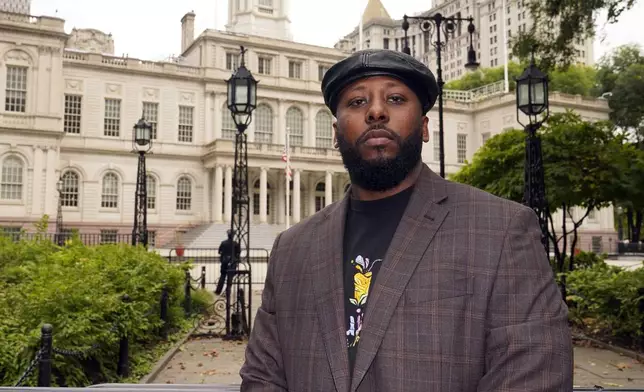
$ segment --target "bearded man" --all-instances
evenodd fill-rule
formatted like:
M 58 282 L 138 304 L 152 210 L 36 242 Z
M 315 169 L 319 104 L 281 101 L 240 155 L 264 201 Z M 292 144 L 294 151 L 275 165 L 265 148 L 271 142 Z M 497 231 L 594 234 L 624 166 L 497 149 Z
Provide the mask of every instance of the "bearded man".
M 430 69 L 409 55 L 389 50 L 365 50 L 354 54 L 334 65 L 326 74 L 321 85 L 326 104 L 337 119 L 333 125 L 336 143 L 352 183 L 344 198 L 277 236 L 271 253 L 264 290 L 241 370 L 242 391 L 437 392 L 572 391 L 573 358 L 567 311 L 540 240 L 540 230 L 536 215 L 528 208 L 468 186 L 447 181 L 436 174 L 421 161 L 422 144 L 429 141 L 427 113 L 437 100 L 438 86 Z

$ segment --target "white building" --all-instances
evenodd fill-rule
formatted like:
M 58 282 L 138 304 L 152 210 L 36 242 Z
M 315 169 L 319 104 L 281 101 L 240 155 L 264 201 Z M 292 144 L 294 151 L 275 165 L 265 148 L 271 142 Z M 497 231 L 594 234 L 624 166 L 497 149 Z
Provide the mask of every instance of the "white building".
M 527 0 L 436 0 L 432 9 L 407 16 L 429 16 L 439 13 L 447 17 L 473 18 L 475 29 L 473 39 L 478 61 L 483 67 L 495 67 L 504 65 L 505 48 L 508 47 L 508 56 L 511 61 L 511 46 L 502 44 L 521 31 L 528 31 L 533 23 Z M 362 48 L 380 48 L 402 50 L 404 46 L 404 31 L 402 27 L 402 19 L 392 19 L 380 0 L 369 0 L 362 21 L 363 27 Z M 465 68 L 470 41 L 467 21 L 456 25 L 455 34 L 445 41 L 445 31 L 441 30 L 441 40 L 447 43 L 441 53 L 442 59 L 443 79 L 447 81 L 460 78 L 467 72 Z M 435 29 L 422 31 L 418 22 L 410 19 L 410 27 L 408 31 L 408 43 L 412 55 L 433 69 L 437 69 L 435 42 L 437 38 Z M 594 64 L 593 45 L 592 39 L 578 39 L 575 44 L 578 53 L 577 62 L 589 65 Z M 335 48 L 348 53 L 358 50 L 360 46 L 360 35 L 358 27 L 336 43 Z
M 154 126 L 155 139 L 152 154 L 148 155 L 148 225 L 159 248 L 175 240 L 175 233 L 182 232 L 184 246 L 215 247 L 224 237 L 231 213 L 232 175 L 234 126 L 226 104 L 226 82 L 238 64 L 240 44 L 247 48 L 247 67 L 261 80 L 258 90 L 258 105 L 248 132 L 252 221 L 251 248 L 269 248 L 277 233 L 284 229 L 286 213 L 284 163 L 281 159 L 287 128 L 290 132 L 292 168 L 290 222 L 297 222 L 341 197 L 349 181 L 338 152 L 332 148 L 332 115 L 325 109 L 319 83 L 327 69 L 344 56 L 342 51 L 244 33 L 275 26 L 277 37 L 289 36 L 283 1 L 270 12 L 274 1 L 256 0 L 250 9 L 230 8 L 229 28 L 237 33 L 207 30 L 194 39 L 194 13 L 187 13 L 182 20 L 182 60 L 157 62 L 114 56 L 112 38 L 95 30 L 76 30 L 67 35 L 62 19 L 44 16 L 18 18 L 13 14 L 0 13 L 0 114 L 0 226 L 6 230 L 33 229 L 32 224 L 46 214 L 54 224 L 59 198 L 55 186 L 58 179 L 63 178 L 62 208 L 65 228 L 100 234 L 106 240 L 132 231 L 137 158 L 132 152 L 131 129 L 142 113 Z M 471 91 L 446 91 L 445 113 L 446 172 L 456 171 L 492 135 L 517 126 L 514 96 L 503 94 L 498 84 Z M 575 109 L 587 118 L 606 118 L 609 112 L 605 101 L 554 93 L 550 96 L 552 110 Z M 596 236 L 606 249 L 615 237 L 611 209 L 599 211 L 585 228 L 584 250 Z M 425 149 L 422 157 L 434 170 L 438 170 L 436 131 Z M 437 131 L 437 111 L 429 113 L 431 129 Z M 254 23 L 235 24 L 245 16 Z

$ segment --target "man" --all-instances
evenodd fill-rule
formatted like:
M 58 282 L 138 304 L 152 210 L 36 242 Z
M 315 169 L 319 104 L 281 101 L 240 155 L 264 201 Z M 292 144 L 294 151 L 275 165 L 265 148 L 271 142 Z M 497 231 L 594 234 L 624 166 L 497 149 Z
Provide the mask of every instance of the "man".
M 421 160 L 421 143 L 429 140 L 427 112 L 434 104 L 439 90 L 433 75 L 424 65 L 407 55 L 389 50 L 368 50 L 355 53 L 332 67 L 323 78 L 322 87 L 326 104 L 338 120 L 334 124 L 335 138 L 352 183 L 343 199 L 277 236 L 271 253 L 263 296 L 241 369 L 242 391 L 435 392 L 572 391 L 572 351 L 567 312 L 540 241 L 540 231 L 535 213 L 525 207 L 462 184 L 449 182 L 432 172 Z
M 235 253 L 235 261 L 239 263 L 241 251 L 240 246 L 237 242 L 234 241 L 234 232 L 231 230 L 227 230 L 227 239 L 221 242 L 218 251 L 220 258 L 220 275 L 215 294 L 219 295 L 223 292 L 224 283 L 228 278 L 228 286 L 233 276 L 227 276 L 227 271 L 232 267 L 231 260 L 233 249 Z

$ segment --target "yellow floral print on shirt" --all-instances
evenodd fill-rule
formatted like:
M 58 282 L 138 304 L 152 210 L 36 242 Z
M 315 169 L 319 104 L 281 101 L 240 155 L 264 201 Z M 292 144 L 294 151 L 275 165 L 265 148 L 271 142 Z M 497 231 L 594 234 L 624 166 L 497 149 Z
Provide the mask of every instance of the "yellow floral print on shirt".
M 359 334 L 361 330 L 364 318 L 364 307 L 367 301 L 372 280 L 373 274 L 372 270 L 375 264 L 382 260 L 378 259 L 372 262 L 367 258 L 358 255 L 355 259 L 350 262 L 354 265 L 356 271 L 353 278 L 354 286 L 354 297 L 349 299 L 350 303 L 357 307 L 354 315 L 350 316 L 350 324 L 347 333 L 348 347 L 354 347 L 359 341 Z

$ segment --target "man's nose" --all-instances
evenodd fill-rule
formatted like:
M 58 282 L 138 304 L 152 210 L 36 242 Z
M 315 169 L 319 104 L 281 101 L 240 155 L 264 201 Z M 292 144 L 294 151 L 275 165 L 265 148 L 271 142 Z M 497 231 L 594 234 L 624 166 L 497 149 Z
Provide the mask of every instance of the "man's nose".
M 367 118 L 366 119 L 369 124 L 373 123 L 386 122 L 389 120 L 387 109 L 384 101 L 380 99 L 374 99 L 371 103 L 366 114 Z

